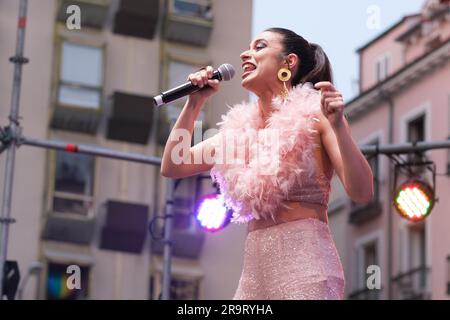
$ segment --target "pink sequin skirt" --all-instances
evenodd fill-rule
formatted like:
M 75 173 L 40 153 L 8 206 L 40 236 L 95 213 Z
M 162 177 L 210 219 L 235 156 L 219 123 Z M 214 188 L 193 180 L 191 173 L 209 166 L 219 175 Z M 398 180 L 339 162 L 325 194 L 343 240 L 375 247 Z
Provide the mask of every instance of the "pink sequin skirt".
M 254 299 L 261 300 L 278 300 L 293 299 L 297 300 L 310 299 L 343 299 L 345 282 L 343 268 L 330 232 L 329 225 L 317 219 L 308 218 L 288 222 L 262 229 L 258 229 L 248 233 L 245 243 L 243 269 L 236 292 L 233 299 L 238 300 Z

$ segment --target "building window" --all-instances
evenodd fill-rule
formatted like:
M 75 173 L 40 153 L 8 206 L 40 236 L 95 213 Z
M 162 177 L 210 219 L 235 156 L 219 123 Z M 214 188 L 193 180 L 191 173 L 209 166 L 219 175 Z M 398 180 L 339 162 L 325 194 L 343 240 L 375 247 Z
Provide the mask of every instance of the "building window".
M 388 75 L 390 71 L 390 56 L 386 54 L 379 58 L 376 62 L 376 82 L 380 82 L 387 78 Z
M 372 171 L 373 175 L 374 193 L 374 200 L 372 201 L 378 201 L 379 199 L 379 160 L 378 155 L 374 155 L 368 159 L 368 162 Z M 379 145 L 379 141 L 378 139 L 372 143 L 368 143 L 371 145 Z
M 410 270 L 426 266 L 426 256 L 425 233 L 425 224 L 422 223 L 420 224 L 409 227 L 409 262 L 408 260 Z
M 163 90 L 168 88 L 172 88 L 186 82 L 188 73 L 194 73 L 203 67 L 209 64 L 206 60 L 202 62 L 199 61 L 193 62 L 186 61 L 177 57 L 175 58 L 171 53 L 166 53 L 164 66 L 165 65 Z M 158 139 L 160 144 L 164 145 L 166 142 L 170 132 L 169 127 L 171 121 L 175 121 L 179 116 L 183 107 L 187 100 L 187 97 L 183 97 L 167 105 L 164 110 L 159 126 Z M 208 110 L 208 102 L 206 102 L 207 105 L 201 110 L 194 125 L 194 129 L 191 142 L 197 143 L 202 140 L 203 137 L 199 137 L 199 133 L 203 134 L 207 127 L 205 110 Z
M 449 94 L 448 101 L 448 127 L 449 125 L 448 132 L 448 140 L 450 140 L 450 96 Z M 450 147 L 447 151 L 447 174 L 450 175 Z
M 196 177 L 194 176 L 178 180 L 176 189 L 174 193 L 174 208 L 175 212 L 174 223 L 174 230 L 180 230 L 196 232 L 196 226 L 197 228 L 194 214 L 195 206 L 195 201 L 197 188 Z
M 367 268 L 372 265 L 374 265 L 379 266 L 378 255 L 378 245 L 376 241 L 373 241 L 368 243 L 363 246 L 363 263 L 362 265 L 364 273 L 364 279 L 361 279 L 365 282 L 367 279 Z M 373 290 L 369 290 L 368 293 L 368 298 L 372 300 L 377 299 L 379 299 L 379 290 L 375 289 Z
M 91 109 L 99 109 L 101 105 L 103 74 L 103 50 L 98 47 L 85 45 L 64 41 L 61 50 L 61 60 L 59 84 L 57 98 L 59 105 L 69 106 L 73 106 Z
M 407 243 L 403 247 L 406 252 L 406 265 L 405 271 L 399 274 L 393 278 L 393 297 L 396 299 L 430 299 L 430 285 L 429 270 L 426 264 L 426 224 L 423 222 L 411 224 L 405 228 L 407 237 L 405 239 Z
M 441 37 L 439 35 L 435 37 L 426 42 L 425 45 L 426 51 L 431 51 L 437 49 L 442 43 Z
M 376 241 L 373 241 L 363 246 L 363 259 L 364 263 L 363 264 L 364 270 L 367 270 L 367 267 L 371 265 L 378 265 L 377 250 L 377 245 Z
M 171 299 L 180 300 L 199 300 L 199 279 L 193 279 L 173 278 L 171 281 L 171 286 L 170 291 Z
M 211 20 L 213 16 L 212 15 L 212 4 L 211 0 L 173 0 L 173 13 L 179 15 L 194 17 Z
M 418 142 L 425 141 L 425 114 L 424 114 L 408 122 L 407 127 L 407 142 Z M 417 153 L 415 154 L 408 154 L 408 162 L 420 162 L 422 159 L 422 153 Z M 423 173 L 425 168 L 422 166 L 412 167 L 412 172 L 419 173 Z
M 415 142 L 424 141 L 425 139 L 425 115 L 421 115 L 408 123 L 408 129 L 407 136 L 408 142 Z
M 378 201 L 379 199 L 379 160 L 378 155 L 373 155 L 367 158 L 367 160 L 373 173 L 374 193 L 374 197 L 373 201 Z M 379 138 L 376 139 L 370 142 L 366 143 L 366 145 L 377 145 L 381 144 Z
M 67 283 L 70 276 L 76 274 L 70 270 L 68 271 L 69 264 L 49 263 L 48 268 L 46 288 L 46 300 L 83 300 L 88 298 L 88 291 L 89 267 L 79 266 L 80 276 L 79 282 L 80 288 L 78 289 L 72 289 L 68 288 Z M 75 284 L 75 280 L 68 282 Z
M 92 210 L 93 204 L 94 172 L 95 161 L 93 157 L 80 154 L 74 154 L 61 151 L 56 151 L 56 161 L 53 200 L 53 212 L 64 213 L 71 213 L 86 216 Z
M 200 284 L 201 278 L 186 276 L 176 275 L 171 276 L 170 291 L 170 300 L 200 300 Z M 162 276 L 161 272 L 151 276 L 150 281 L 150 299 L 160 300 L 162 296 Z
M 379 155 L 371 155 L 367 160 L 369 164 L 373 174 L 374 198 L 367 204 L 361 204 L 351 201 L 351 209 L 349 217 L 349 222 L 355 224 L 361 224 L 372 220 L 377 217 L 379 217 L 382 212 L 382 208 L 380 202 L 380 194 L 379 190 L 380 184 L 379 159 Z M 368 145 L 379 145 L 380 139 L 378 138 L 370 142 L 364 144 Z
M 186 82 L 186 77 L 191 73 L 197 72 L 201 66 L 196 64 L 192 64 L 175 60 L 170 60 L 168 66 L 168 87 L 172 88 Z M 175 101 L 168 106 L 168 113 L 169 119 L 178 117 L 188 97 L 184 97 Z M 204 112 L 202 109 L 197 120 L 203 120 L 204 116 Z
M 379 299 L 380 291 L 379 289 L 371 289 L 367 288 L 367 283 L 366 283 L 368 275 L 367 272 L 368 267 L 372 265 L 380 266 L 379 257 L 379 252 L 378 237 L 376 239 L 364 242 L 357 247 L 357 253 L 356 257 L 357 261 L 357 272 L 356 287 L 354 292 L 350 294 L 350 298 L 361 300 L 361 299 L 370 300 L 374 300 Z

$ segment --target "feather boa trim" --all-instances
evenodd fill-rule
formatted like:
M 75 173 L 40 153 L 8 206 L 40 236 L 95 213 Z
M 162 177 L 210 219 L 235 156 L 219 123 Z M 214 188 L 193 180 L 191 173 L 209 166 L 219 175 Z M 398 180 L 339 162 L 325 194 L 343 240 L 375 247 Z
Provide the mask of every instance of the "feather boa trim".
M 220 139 L 214 146 L 215 150 L 215 164 L 211 171 L 211 177 L 218 185 L 227 207 L 233 210 L 232 223 L 244 223 L 254 219 L 275 219 L 275 215 L 283 200 L 288 198 L 289 191 L 297 184 L 301 186 L 303 182 L 314 177 L 316 168 L 313 160 L 314 136 L 317 132 L 313 128 L 314 121 L 319 121 L 316 116 L 320 112 L 320 92 L 314 89 L 311 83 L 300 84 L 292 89 L 286 99 L 278 97 L 273 99 L 272 103 L 274 110 L 268 119 L 265 126 L 257 102 L 251 103 L 243 102 L 232 107 L 226 115 L 222 115 L 222 121 L 218 122 Z

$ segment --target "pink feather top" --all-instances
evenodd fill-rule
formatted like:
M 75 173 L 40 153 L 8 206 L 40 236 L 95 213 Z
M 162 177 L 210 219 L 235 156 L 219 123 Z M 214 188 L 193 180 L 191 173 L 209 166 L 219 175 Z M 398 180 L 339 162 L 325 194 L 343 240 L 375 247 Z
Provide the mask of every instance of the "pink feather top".
M 330 183 L 333 173 L 333 169 L 323 172 L 319 170 L 313 152 L 317 144 L 313 141 L 317 132 L 313 127 L 314 121 L 319 121 L 317 115 L 320 111 L 320 92 L 314 89 L 311 83 L 307 82 L 292 89 L 286 99 L 278 98 L 273 99 L 273 110 L 265 125 L 257 103 L 243 102 L 232 107 L 217 125 L 219 125 L 219 138 L 215 144 L 215 163 L 210 173 L 213 181 L 217 183 L 224 198 L 226 206 L 233 210 L 232 222 L 244 223 L 254 219 L 275 219 L 276 212 L 283 204 L 283 200 L 317 203 L 327 206 L 330 192 Z

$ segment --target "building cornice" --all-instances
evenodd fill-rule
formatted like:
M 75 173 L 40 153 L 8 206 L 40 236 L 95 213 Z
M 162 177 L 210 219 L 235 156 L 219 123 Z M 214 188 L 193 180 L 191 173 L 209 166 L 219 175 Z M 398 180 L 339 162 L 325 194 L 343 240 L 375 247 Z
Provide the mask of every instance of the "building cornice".
M 346 103 L 345 112 L 349 120 L 353 120 L 382 104 L 385 98 L 396 94 L 410 86 L 427 75 L 433 72 L 438 68 L 450 61 L 450 40 L 448 40 L 432 51 L 426 53 L 416 60 L 402 68 L 381 82 L 372 87 Z
M 373 44 L 387 35 L 392 31 L 396 29 L 396 28 L 404 23 L 407 19 L 420 16 L 420 14 L 413 14 L 404 17 L 396 23 L 370 41 L 361 47 L 356 50 L 357 53 L 361 54 L 361 52 L 369 47 Z
M 450 6 L 443 8 L 433 13 L 431 16 L 427 17 L 423 17 L 420 21 L 403 33 L 396 38 L 395 40 L 399 42 L 403 42 L 407 40 L 414 34 L 420 31 L 422 26 L 425 21 L 432 21 L 442 17 L 443 16 L 450 13 Z

